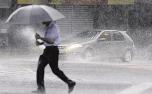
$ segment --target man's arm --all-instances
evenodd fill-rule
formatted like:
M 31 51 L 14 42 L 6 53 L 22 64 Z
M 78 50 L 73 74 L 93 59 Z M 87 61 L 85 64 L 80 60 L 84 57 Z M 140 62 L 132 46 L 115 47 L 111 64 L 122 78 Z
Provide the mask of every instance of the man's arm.
M 48 38 L 44 38 L 40 36 L 40 35 L 36 33 L 35 36 L 36 39 L 40 39 L 45 42 L 49 44 L 53 44 L 54 42 Z
M 48 38 L 45 38 L 41 37 L 40 39 L 45 42 L 49 44 L 53 44 L 54 42 Z

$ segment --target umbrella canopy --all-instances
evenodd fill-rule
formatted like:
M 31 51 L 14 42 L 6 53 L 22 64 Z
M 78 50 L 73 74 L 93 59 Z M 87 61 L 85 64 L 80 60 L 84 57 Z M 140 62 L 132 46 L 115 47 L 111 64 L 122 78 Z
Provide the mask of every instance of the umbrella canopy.
M 51 7 L 44 5 L 30 5 L 23 7 L 19 8 L 12 13 L 6 21 L 6 23 L 19 24 L 32 24 L 39 23 L 47 21 L 54 21 L 58 20 L 65 17 L 64 16 L 63 14 L 62 14 L 57 10 Z

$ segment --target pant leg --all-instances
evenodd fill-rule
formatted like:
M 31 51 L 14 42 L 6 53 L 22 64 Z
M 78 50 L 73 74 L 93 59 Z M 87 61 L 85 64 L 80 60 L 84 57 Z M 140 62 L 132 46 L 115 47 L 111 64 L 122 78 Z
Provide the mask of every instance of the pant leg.
M 59 69 L 58 64 L 59 55 L 59 51 L 58 48 L 55 48 L 52 52 L 51 56 L 49 57 L 51 57 L 49 61 L 49 64 L 51 68 L 53 73 L 63 81 L 68 84 L 69 84 L 69 81 L 71 81 L 63 72 L 63 71 Z
M 37 70 L 37 81 L 38 89 L 43 90 L 45 90 L 44 79 L 44 72 L 45 68 L 48 63 L 44 56 L 42 54 L 39 58 L 39 60 Z

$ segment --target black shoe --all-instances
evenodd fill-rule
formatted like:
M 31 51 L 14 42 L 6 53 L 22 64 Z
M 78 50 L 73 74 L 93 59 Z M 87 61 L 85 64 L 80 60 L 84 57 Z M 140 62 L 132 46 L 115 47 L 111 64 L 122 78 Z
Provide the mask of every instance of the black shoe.
M 69 82 L 68 86 L 69 90 L 68 93 L 71 93 L 74 89 L 75 84 L 76 86 L 76 82 L 70 81 L 72 82 Z
M 45 91 L 46 90 L 41 90 L 37 89 L 39 90 L 32 91 L 32 93 L 39 94 L 46 94 Z

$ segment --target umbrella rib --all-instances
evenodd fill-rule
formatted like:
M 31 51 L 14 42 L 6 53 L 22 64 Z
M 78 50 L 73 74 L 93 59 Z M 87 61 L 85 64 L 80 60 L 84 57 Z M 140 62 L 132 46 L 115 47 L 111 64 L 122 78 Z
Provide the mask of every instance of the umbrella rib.
M 42 9 L 45 10 L 47 14 L 49 15 L 50 18 L 51 18 L 51 20 L 58 20 L 58 18 L 61 19 L 61 18 L 65 18 L 65 16 L 62 14 L 58 10 L 54 9 L 55 8 L 49 7 L 50 8 L 53 10 L 52 12 L 54 12 L 56 14 L 60 15 L 60 17 L 58 17 L 57 19 L 55 17 L 52 18 L 51 15 L 49 14 L 49 11 L 46 9 L 48 6 L 43 6 L 43 5 L 41 7 Z M 45 7 L 46 7 L 46 8 Z
M 49 20 L 53 20 L 50 15 L 49 15 L 47 10 L 41 6 L 40 6 L 48 15 L 51 19 Z
M 32 9 L 30 12 L 31 17 L 30 15 L 29 18 L 29 22 L 31 25 L 31 22 L 32 18 L 31 20 L 32 13 Z M 34 6 L 35 5 L 30 6 L 33 8 Z
M 23 9 L 24 8 L 19 8 L 19 9 L 13 12 L 6 21 L 7 24 L 15 14 L 19 11 Z

